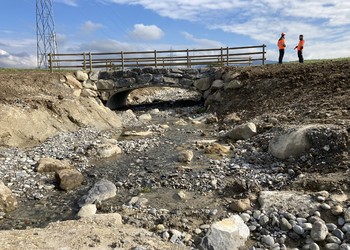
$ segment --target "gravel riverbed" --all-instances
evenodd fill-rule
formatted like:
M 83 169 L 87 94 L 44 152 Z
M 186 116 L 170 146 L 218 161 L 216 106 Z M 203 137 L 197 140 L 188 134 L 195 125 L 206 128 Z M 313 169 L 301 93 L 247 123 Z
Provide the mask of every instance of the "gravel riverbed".
M 143 121 L 139 119 L 145 112 L 134 113 L 130 111 L 120 112 L 126 126 L 125 131 L 148 131 L 150 136 L 122 136 L 118 138 L 117 132 L 99 132 L 90 128 L 85 128 L 76 132 L 60 134 L 49 139 L 36 147 L 25 150 L 13 148 L 2 148 L 0 156 L 0 177 L 18 198 L 20 204 L 18 209 L 8 214 L 1 214 L 0 229 L 42 227 L 53 221 L 74 219 L 79 209 L 77 202 L 97 180 L 104 178 L 114 182 L 118 190 L 117 198 L 108 200 L 97 204 L 99 213 L 119 212 L 122 216 L 124 223 L 151 230 L 163 240 L 187 246 L 195 250 L 212 223 L 239 213 L 251 231 L 251 240 L 247 249 L 290 249 L 294 247 L 305 249 L 317 249 L 315 245 L 325 249 L 349 249 L 350 231 L 348 220 L 349 215 L 342 212 L 336 216 L 337 202 L 331 198 L 328 192 L 315 195 L 315 207 L 301 212 L 297 208 L 294 212 L 276 209 L 266 211 L 258 206 L 256 194 L 263 190 L 275 191 L 285 189 L 295 180 L 303 177 L 301 171 L 283 162 L 278 161 L 266 152 L 266 143 L 272 136 L 269 132 L 258 135 L 252 140 L 244 140 L 226 144 L 230 149 L 229 153 L 206 154 L 205 149 L 209 141 L 216 140 L 226 132 L 216 123 L 193 123 L 194 119 L 205 121 L 211 115 L 198 113 L 199 107 L 191 107 L 165 111 L 153 110 L 148 112 L 154 118 L 150 121 Z M 85 177 L 84 185 L 76 190 L 67 192 L 60 190 L 53 175 L 39 173 L 35 170 L 39 160 L 44 157 L 48 157 L 70 161 Z M 96 153 L 96 147 L 106 140 L 113 140 L 123 151 L 123 155 L 101 160 Z M 311 238 L 312 223 L 318 220 L 324 220 L 328 230 L 327 238 L 319 245 Z M 188 163 L 177 162 L 177 150 L 193 149 L 195 159 Z M 248 208 L 238 213 L 232 201 L 250 197 Z M 340 210 L 345 211 L 349 210 L 345 204 Z

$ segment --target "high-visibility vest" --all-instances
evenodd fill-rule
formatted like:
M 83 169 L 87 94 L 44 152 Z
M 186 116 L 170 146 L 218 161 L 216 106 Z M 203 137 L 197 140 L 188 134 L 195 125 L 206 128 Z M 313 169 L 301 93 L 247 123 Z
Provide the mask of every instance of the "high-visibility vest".
M 286 45 L 285 44 L 285 38 L 280 38 L 278 41 L 277 45 L 279 49 L 285 49 Z
M 300 40 L 298 44 L 297 49 L 298 51 L 302 50 L 305 42 L 305 40 Z

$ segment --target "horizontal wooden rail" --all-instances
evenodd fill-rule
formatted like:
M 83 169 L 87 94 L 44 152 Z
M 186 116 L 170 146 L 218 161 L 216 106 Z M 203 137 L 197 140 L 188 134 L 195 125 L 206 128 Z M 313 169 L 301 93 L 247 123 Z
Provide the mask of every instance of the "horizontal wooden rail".
M 152 51 L 136 51 L 99 53 L 92 53 L 60 54 L 49 54 L 49 66 L 51 71 L 58 69 L 77 69 L 90 70 L 103 68 L 110 69 L 122 69 L 134 67 L 179 67 L 206 66 L 227 66 L 239 64 L 245 64 L 250 65 L 256 61 L 261 61 L 261 64 L 264 64 L 266 59 L 265 55 L 266 53 L 265 49 L 266 45 L 260 45 L 256 46 L 232 47 L 223 48 L 182 50 Z

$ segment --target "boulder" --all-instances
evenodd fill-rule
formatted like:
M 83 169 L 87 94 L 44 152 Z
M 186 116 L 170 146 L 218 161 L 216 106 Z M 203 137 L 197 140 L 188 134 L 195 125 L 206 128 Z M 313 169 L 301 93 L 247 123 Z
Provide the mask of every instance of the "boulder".
M 210 78 L 208 77 L 204 77 L 206 78 L 202 78 L 195 81 L 194 86 L 199 90 L 204 91 L 210 88 L 211 84 Z
M 18 204 L 16 197 L 15 197 L 10 189 L 0 180 L 0 212 L 4 212 L 6 213 L 14 210 L 17 208 Z
M 138 119 L 141 121 L 151 121 L 152 120 L 152 116 L 149 114 L 144 114 L 140 115 Z
M 78 203 L 81 207 L 86 204 L 94 204 L 95 202 L 99 202 L 112 198 L 116 196 L 116 192 L 117 190 L 115 185 L 111 182 L 105 179 L 102 179 L 97 182 L 94 185 L 88 192 L 87 195 L 83 196 L 79 201 Z
M 179 152 L 178 157 L 178 161 L 184 163 L 188 163 L 192 161 L 193 157 L 193 151 L 189 150 L 181 150 L 183 151 Z
M 51 172 L 56 172 L 63 169 L 72 169 L 73 167 L 68 160 L 59 160 L 51 158 L 41 158 L 38 163 L 38 165 L 36 169 L 38 173 Z
M 224 81 L 225 82 L 229 82 L 237 78 L 240 74 L 240 73 L 232 71 L 227 71 L 229 72 L 225 72 L 222 77 L 222 78 Z
M 238 89 L 243 87 L 244 86 L 242 82 L 238 80 L 233 80 L 227 83 L 224 83 L 224 90 L 233 89 Z
M 244 198 L 246 199 L 235 199 L 230 203 L 229 208 L 234 212 L 243 212 L 251 209 L 251 203 L 249 198 Z
M 74 76 L 69 74 L 69 75 L 64 76 L 66 77 L 66 82 L 70 88 L 75 89 L 81 89 L 83 88 L 81 82 L 78 81 Z
M 280 135 L 276 136 L 269 142 L 269 146 L 268 151 L 270 153 L 274 156 L 280 159 L 285 159 L 292 156 L 294 157 L 299 155 L 303 153 L 310 148 L 310 144 L 307 137 L 307 130 L 312 127 L 309 125 L 296 129 L 298 130 L 288 131 Z
M 102 158 L 107 158 L 117 154 L 121 154 L 122 152 L 121 148 L 117 145 L 113 144 L 101 144 L 103 145 L 98 145 L 97 150 L 97 154 Z
M 227 137 L 233 140 L 244 140 L 253 137 L 257 132 L 255 124 L 251 122 L 250 122 L 248 123 L 247 123 L 235 126 L 232 130 L 227 133 L 226 136 Z
M 249 228 L 245 224 L 241 217 L 237 215 L 231 217 L 215 223 L 211 226 L 207 234 L 202 240 L 200 245 L 200 249 L 205 250 L 236 250 L 243 249 L 250 234 Z
M 97 91 L 97 88 L 96 83 L 90 80 L 88 80 L 83 83 L 83 88 L 88 89 L 94 90 Z
M 112 80 L 98 80 L 97 85 L 97 89 L 100 90 L 110 90 L 114 89 L 114 81 Z
M 328 234 L 328 229 L 326 225 L 323 221 L 318 220 L 313 223 L 312 228 L 310 233 L 311 239 L 317 242 L 325 240 Z
M 258 200 L 262 210 L 269 211 L 274 211 L 275 209 L 279 210 L 292 211 L 297 213 L 303 211 L 310 212 L 316 210 L 319 204 L 318 202 L 314 200 L 312 196 L 307 194 L 295 192 L 287 191 L 260 191 Z M 294 205 L 298 203 L 298 206 Z
M 83 206 L 82 206 L 79 211 L 77 215 L 80 218 L 90 217 L 96 214 L 97 210 L 97 208 L 95 204 L 87 204 Z
M 89 79 L 89 77 L 87 73 L 83 71 L 79 70 L 75 72 L 76 79 L 79 81 L 83 82 Z
M 80 95 L 83 97 L 97 97 L 98 95 L 99 94 L 95 91 L 91 89 L 84 89 L 82 90 Z
M 97 81 L 99 78 L 99 71 L 91 71 L 89 75 L 90 80 L 95 81 Z
M 179 79 L 170 77 L 163 77 L 163 79 L 164 83 L 172 85 L 178 85 L 179 83 Z
M 72 190 L 80 186 L 84 180 L 84 178 L 83 176 L 78 170 L 74 169 L 64 169 L 57 171 L 55 176 L 59 183 L 60 188 L 67 191 L 70 190 Z
M 212 83 L 211 88 L 213 90 L 217 90 L 222 88 L 223 86 L 224 88 L 224 84 L 223 80 L 216 80 Z

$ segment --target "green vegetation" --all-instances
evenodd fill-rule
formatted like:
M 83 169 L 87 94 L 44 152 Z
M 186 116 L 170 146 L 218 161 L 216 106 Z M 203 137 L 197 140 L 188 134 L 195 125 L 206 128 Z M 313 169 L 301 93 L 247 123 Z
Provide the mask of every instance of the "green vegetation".
M 348 58 L 342 58 L 326 59 L 318 59 L 304 60 L 304 62 L 305 64 L 314 63 L 333 62 L 331 61 L 349 61 L 350 59 L 350 57 L 346 57 Z M 289 62 L 285 62 L 288 63 L 300 63 L 297 61 L 291 61 Z

